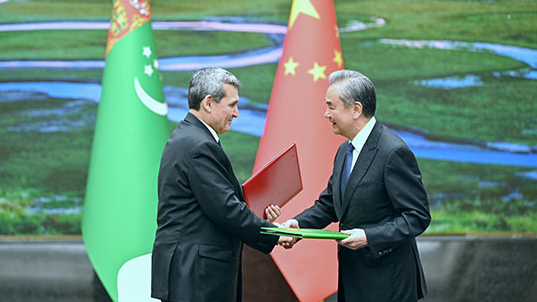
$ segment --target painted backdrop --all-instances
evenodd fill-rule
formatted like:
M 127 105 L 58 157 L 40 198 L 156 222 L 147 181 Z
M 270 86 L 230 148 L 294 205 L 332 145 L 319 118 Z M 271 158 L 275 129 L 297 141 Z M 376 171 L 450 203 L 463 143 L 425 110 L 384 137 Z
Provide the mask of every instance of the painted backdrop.
M 430 200 L 433 220 L 427 234 L 485 234 L 537 233 L 537 86 L 537 3 L 524 1 L 494 2 L 472 1 L 353 1 L 335 0 L 342 55 L 346 68 L 359 70 L 371 78 L 377 87 L 378 101 L 377 118 L 396 131 L 417 155 Z M 87 1 L 3 0 L 0 6 L 0 235 L 33 235 L 42 236 L 79 234 L 96 113 L 99 105 L 111 4 L 109 0 Z M 241 181 L 246 180 L 252 172 L 289 16 L 292 1 L 188 1 L 154 0 L 152 4 L 152 24 L 170 129 L 183 118 L 187 110 L 186 92 L 191 72 L 204 66 L 221 66 L 234 72 L 245 85 L 241 91 L 240 116 L 234 123 L 231 132 L 222 136 L 223 144 Z M 129 129 L 125 123 L 118 132 Z

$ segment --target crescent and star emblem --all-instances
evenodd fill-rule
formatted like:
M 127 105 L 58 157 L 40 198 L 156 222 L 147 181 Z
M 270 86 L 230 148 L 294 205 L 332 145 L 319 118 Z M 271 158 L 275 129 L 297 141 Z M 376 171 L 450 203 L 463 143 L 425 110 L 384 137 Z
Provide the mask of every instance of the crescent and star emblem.
M 144 90 L 139 81 L 137 77 L 135 77 L 134 80 L 134 87 L 137 95 L 142 103 L 149 109 L 153 112 L 157 114 L 162 116 L 166 116 L 168 112 L 168 107 L 166 103 L 162 103 L 158 101 L 153 98 Z

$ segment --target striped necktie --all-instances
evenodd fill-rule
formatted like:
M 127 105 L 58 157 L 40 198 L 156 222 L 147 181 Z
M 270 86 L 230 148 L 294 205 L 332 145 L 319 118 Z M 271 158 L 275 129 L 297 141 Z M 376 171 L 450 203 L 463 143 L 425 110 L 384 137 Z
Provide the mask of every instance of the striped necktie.
M 352 163 L 352 159 L 354 147 L 352 143 L 350 141 L 349 143 L 346 150 L 344 166 L 343 168 L 341 178 L 341 187 L 340 185 L 341 198 L 343 199 L 344 194 L 347 182 L 348 182 L 349 176 L 351 172 Z

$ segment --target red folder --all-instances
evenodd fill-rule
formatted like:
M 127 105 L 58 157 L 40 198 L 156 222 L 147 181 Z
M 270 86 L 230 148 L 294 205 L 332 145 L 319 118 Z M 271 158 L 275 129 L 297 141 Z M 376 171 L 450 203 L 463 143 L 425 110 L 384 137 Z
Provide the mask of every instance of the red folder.
M 254 213 L 260 217 L 266 218 L 264 211 L 269 205 L 277 205 L 282 207 L 303 189 L 298 158 L 296 144 L 293 143 L 269 162 L 253 175 L 242 185 L 247 205 Z

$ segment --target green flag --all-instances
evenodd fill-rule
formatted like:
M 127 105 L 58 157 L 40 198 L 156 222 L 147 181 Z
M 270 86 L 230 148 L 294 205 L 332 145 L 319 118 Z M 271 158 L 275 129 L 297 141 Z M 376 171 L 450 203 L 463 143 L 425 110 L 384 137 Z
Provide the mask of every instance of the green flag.
M 112 20 L 107 43 L 107 52 L 102 83 L 102 95 L 98 110 L 88 178 L 82 224 L 82 234 L 89 258 L 104 286 L 114 301 L 118 301 L 118 283 L 140 290 L 140 282 L 144 282 L 144 289 L 148 291 L 149 269 L 149 260 L 156 229 L 157 195 L 157 180 L 160 157 L 169 133 L 167 115 L 167 106 L 164 100 L 156 52 L 150 20 L 151 16 L 148 0 L 143 1 L 113 0 Z M 144 261 L 133 266 L 128 264 L 145 255 Z M 122 277 L 117 277 L 121 267 L 128 267 Z

